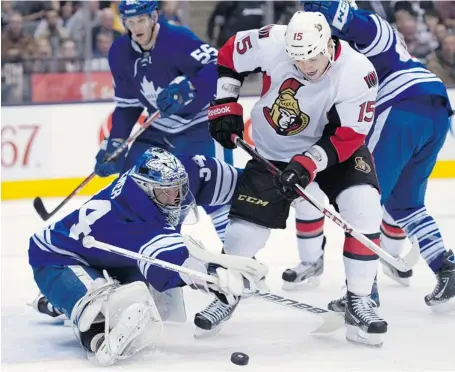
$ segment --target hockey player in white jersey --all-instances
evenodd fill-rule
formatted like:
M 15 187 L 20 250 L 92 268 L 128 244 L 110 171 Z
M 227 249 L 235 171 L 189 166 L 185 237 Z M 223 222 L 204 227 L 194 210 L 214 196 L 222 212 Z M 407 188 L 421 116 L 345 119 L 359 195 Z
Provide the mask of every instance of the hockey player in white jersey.
M 381 229 L 381 244 L 383 249 L 395 256 L 400 256 L 406 248 L 404 244 L 406 236 L 417 241 L 421 255 L 435 276 L 436 283 L 432 292 L 425 296 L 424 301 L 435 312 L 449 311 L 455 307 L 455 256 L 444 240 L 437 223 L 425 206 L 425 199 L 428 181 L 448 133 L 453 112 L 446 88 L 440 79 L 410 55 L 399 33 L 386 21 L 374 13 L 357 8 L 353 1 L 341 0 L 322 1 L 316 0 L 305 0 L 300 2 L 305 11 L 322 13 L 332 28 L 332 32 L 368 58 L 377 70 L 379 84 L 375 120 L 365 142 L 373 155 L 381 191 L 381 199 L 385 212 Z M 402 285 L 408 286 L 412 270 L 402 272 L 384 262 L 384 273 Z M 318 248 L 321 256 L 323 251 L 318 247 L 318 242 L 308 238 L 307 246 L 313 251 Z M 328 306 L 333 309 L 343 307 L 345 299 L 341 298 Z M 378 298 L 378 292 L 373 289 L 373 296 Z M 312 215 L 307 218 L 311 224 Z
M 230 212 L 230 219 L 223 248 L 225 253 L 252 257 L 266 244 L 272 229 L 285 229 L 291 202 L 298 197 L 293 188 L 297 183 L 322 202 L 325 193 L 344 219 L 359 231 L 378 243 L 382 213 L 376 176 L 371 155 L 364 142 L 373 120 L 377 85 L 376 71 L 367 58 L 353 50 L 348 44 L 331 37 L 330 27 L 322 14 L 297 12 L 287 26 L 271 25 L 258 30 L 241 31 L 234 36 L 219 50 L 217 94 L 209 109 L 210 133 L 223 147 L 234 148 L 230 137 L 234 133 L 242 137 L 244 128 L 242 106 L 237 102 L 244 75 L 254 71 L 264 73 L 262 94 L 252 111 L 252 135 L 258 152 L 282 170 L 282 176 L 276 179 L 256 160 L 249 161 L 237 185 Z M 347 340 L 377 346 L 382 345 L 382 335 L 387 332 L 387 323 L 376 314 L 369 296 L 376 272 L 379 257 L 348 234 L 344 244 L 344 259 L 348 290 L 348 304 L 346 308 Z M 196 326 L 206 329 L 217 328 L 232 315 L 235 308 L 218 298 L 194 318 Z

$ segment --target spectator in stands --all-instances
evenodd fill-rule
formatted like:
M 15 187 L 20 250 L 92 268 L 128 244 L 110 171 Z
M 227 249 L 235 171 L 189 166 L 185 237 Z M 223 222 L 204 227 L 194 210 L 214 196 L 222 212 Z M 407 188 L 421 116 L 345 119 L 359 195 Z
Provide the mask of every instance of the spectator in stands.
M 63 22 L 59 15 L 58 11 L 54 9 L 47 9 L 45 13 L 45 18 L 41 28 L 39 25 L 35 32 L 35 38 L 47 38 L 51 44 L 53 55 L 57 54 L 61 40 L 69 38 L 70 35 L 68 30 L 63 27 Z
M 105 8 L 101 10 L 100 25 L 93 28 L 92 31 L 92 44 L 94 52 L 97 48 L 97 38 L 100 33 L 106 34 L 110 34 L 113 41 L 118 37 L 122 35 L 120 32 L 113 29 L 113 25 L 115 16 L 115 14 L 111 8 Z
M 18 12 L 23 15 L 24 21 L 28 22 L 29 21 L 38 21 L 45 16 L 45 11 L 50 8 L 58 10 L 59 6 L 59 2 L 51 1 L 14 1 L 14 9 Z
M 448 30 L 446 26 L 442 23 L 440 23 L 436 25 L 434 29 L 434 34 L 439 45 L 437 49 L 438 50 L 440 50 L 442 46 L 443 41 L 446 37 L 448 34 Z
M 85 51 L 86 33 L 87 28 L 91 30 L 94 27 L 100 25 L 101 12 L 99 6 L 100 6 L 99 1 L 95 0 L 91 0 L 90 2 L 84 2 L 82 5 L 69 20 L 67 24 L 67 29 L 69 30 L 71 39 L 76 42 L 77 51 L 82 55 Z
M 435 7 L 439 15 L 446 27 L 450 29 L 455 28 L 455 2 L 453 1 L 435 1 Z
M 33 58 L 35 54 L 35 43 L 33 37 L 25 32 L 23 29 L 23 17 L 18 13 L 13 13 L 9 18 L 8 24 L 1 38 L 1 56 L 3 62 L 21 62 L 25 60 Z
M 108 32 L 100 32 L 97 36 L 96 42 L 96 46 L 95 50 L 93 54 L 93 58 L 86 62 L 85 66 L 85 70 L 96 71 L 109 71 L 108 54 L 111 46 L 113 42 L 113 37 L 112 33 Z
M 369 11 L 374 13 L 378 15 L 382 18 L 390 22 L 391 23 L 395 23 L 394 9 L 391 1 L 378 1 L 372 0 L 374 1 L 356 1 L 357 6 L 361 9 Z
M 40 38 L 36 40 L 37 49 L 37 53 L 36 58 L 33 62 L 32 68 L 32 72 L 37 73 L 47 73 L 54 72 L 57 70 L 55 61 L 52 57 L 52 48 L 50 43 L 47 38 Z
M 70 18 L 71 18 L 74 12 L 74 5 L 72 1 L 63 1 L 61 2 L 60 11 L 60 16 L 62 20 L 64 28 L 65 27 L 66 27 Z
M 434 35 L 435 33 L 435 28 L 438 24 L 442 23 L 442 21 L 439 16 L 439 15 L 435 9 L 431 9 L 427 11 L 426 11 L 423 17 L 424 19 L 425 24 L 428 30 Z
M 444 84 L 449 85 L 455 85 L 455 34 L 448 34 L 443 41 L 442 44 L 441 50 L 436 51 L 429 56 L 428 59 L 427 68 L 436 75 L 442 80 Z
M 57 72 L 78 72 L 82 71 L 82 61 L 77 52 L 76 44 L 73 40 L 69 39 L 65 39 L 61 41 L 58 53 L 57 68 Z
M 12 1 L 2 1 L 1 4 L 1 30 L 3 31 L 8 22 L 9 17 L 14 13 L 12 5 Z
M 239 31 L 263 27 L 264 19 L 263 1 L 220 1 L 217 4 L 208 21 L 207 28 L 207 34 L 212 44 L 216 45 L 218 48 L 225 44 L 228 39 Z M 218 26 L 218 35 L 215 35 L 215 30 Z
M 115 15 L 113 25 L 113 29 L 123 34 L 125 31 L 122 20 L 121 19 L 118 7 L 121 0 L 110 1 L 110 9 L 112 9 Z
M 411 9 L 400 9 L 395 12 L 396 25 L 397 29 L 401 34 L 407 46 L 409 53 L 423 62 L 429 53 L 431 53 L 437 46 L 436 44 L 432 44 L 427 40 L 422 40 L 422 34 L 418 32 L 417 25 L 417 14 Z
M 166 21 L 172 24 L 180 25 L 182 24 L 181 19 L 179 14 L 180 12 L 178 5 L 178 1 L 164 0 L 166 1 L 160 1 L 160 11 L 159 20 L 162 21 Z

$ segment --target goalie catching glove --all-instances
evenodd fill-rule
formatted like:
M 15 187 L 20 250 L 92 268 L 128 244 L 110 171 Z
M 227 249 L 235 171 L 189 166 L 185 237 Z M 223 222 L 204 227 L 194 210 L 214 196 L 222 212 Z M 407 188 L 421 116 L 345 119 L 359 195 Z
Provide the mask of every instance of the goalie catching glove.
M 237 102 L 235 98 L 222 98 L 224 99 L 213 100 L 208 110 L 209 127 L 209 131 L 212 137 L 226 149 L 233 149 L 236 147 L 231 138 L 232 134 L 236 134 L 243 139 L 244 124 L 243 117 L 243 107 Z

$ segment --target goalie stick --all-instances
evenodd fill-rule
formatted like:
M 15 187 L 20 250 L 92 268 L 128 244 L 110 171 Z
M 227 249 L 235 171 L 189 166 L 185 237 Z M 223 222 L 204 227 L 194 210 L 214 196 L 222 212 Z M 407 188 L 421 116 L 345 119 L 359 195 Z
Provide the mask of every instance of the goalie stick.
M 65 204 L 82 190 L 95 176 L 95 172 L 92 172 L 89 176 L 84 179 L 68 196 L 50 212 L 47 211 L 41 198 L 42 197 L 36 197 L 33 201 L 33 205 L 36 211 L 43 220 L 46 221 L 58 212 Z M 135 141 L 137 137 L 145 131 L 152 123 L 154 121 L 159 118 L 161 112 L 157 111 L 143 124 L 139 130 L 134 134 L 124 141 L 120 147 L 105 160 L 107 162 L 114 160 L 117 156 L 127 148 L 131 143 Z
M 382 259 L 401 271 L 407 271 L 413 268 L 417 263 L 420 257 L 420 249 L 417 240 L 413 239 L 411 250 L 403 257 L 395 257 L 391 255 L 361 233 L 357 231 L 349 224 L 338 215 L 330 211 L 323 206 L 315 199 L 311 195 L 307 193 L 303 187 L 297 184 L 296 187 L 297 194 L 306 200 L 332 221 L 357 240 L 379 256 Z M 281 171 L 273 164 L 268 160 L 263 157 L 247 143 L 236 134 L 232 134 L 231 138 L 235 145 L 241 148 L 256 160 L 263 164 L 273 175 L 280 175 Z
M 335 331 L 344 327 L 344 314 L 340 314 L 305 303 L 266 292 L 262 292 L 258 290 L 252 295 L 256 297 L 279 305 L 309 313 L 317 316 L 324 322 L 311 333 L 330 333 Z M 85 236 L 82 242 L 83 246 L 87 248 L 95 248 L 99 249 L 133 259 L 143 261 L 159 267 L 188 275 L 217 285 L 218 281 L 216 277 L 193 270 L 161 260 L 106 243 L 98 241 L 92 236 Z M 184 240 L 191 255 L 198 257 L 213 258 L 209 261 L 223 265 L 224 255 L 217 255 L 208 251 L 198 242 L 189 236 L 185 236 Z M 244 264 L 251 260 L 243 257 L 226 255 L 229 261 L 225 266 L 240 269 L 243 264 L 245 271 L 259 273 L 252 267 Z

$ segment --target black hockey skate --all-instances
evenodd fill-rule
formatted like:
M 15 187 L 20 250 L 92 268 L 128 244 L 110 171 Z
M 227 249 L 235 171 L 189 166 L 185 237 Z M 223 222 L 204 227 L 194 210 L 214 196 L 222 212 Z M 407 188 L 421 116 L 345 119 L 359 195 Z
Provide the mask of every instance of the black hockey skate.
M 328 309 L 335 312 L 345 312 L 346 307 L 347 295 L 348 294 L 344 294 L 343 296 L 338 299 L 331 301 L 328 305 Z M 376 277 L 373 284 L 372 289 L 370 296 L 374 308 L 379 308 L 380 306 L 380 299 L 378 289 L 377 281 L 377 277 Z
M 358 296 L 348 290 L 346 301 L 345 321 L 347 329 L 346 332 L 346 338 L 349 342 L 366 345 L 368 346 L 381 347 L 383 343 L 381 336 L 387 332 L 387 322 L 377 315 L 374 309 L 370 296 Z
M 216 292 L 214 292 L 215 296 L 214 300 L 203 310 L 195 315 L 194 322 L 196 327 L 194 335 L 195 338 L 202 338 L 214 336 L 220 331 L 223 323 L 230 319 L 240 299 L 239 297 L 236 304 L 232 306 L 228 304 L 224 295 Z
M 50 317 L 59 319 L 62 318 L 66 318 L 62 311 L 52 305 L 46 297 L 40 293 L 38 295 L 33 302 L 28 305 L 34 308 L 37 312 L 50 316 Z
M 437 283 L 435 288 L 432 293 L 426 296 L 425 299 L 426 304 L 431 307 L 433 311 L 439 313 L 448 311 L 452 308 L 455 308 L 455 258 L 453 253 L 451 250 L 443 253 L 443 265 L 439 270 L 435 272 Z

